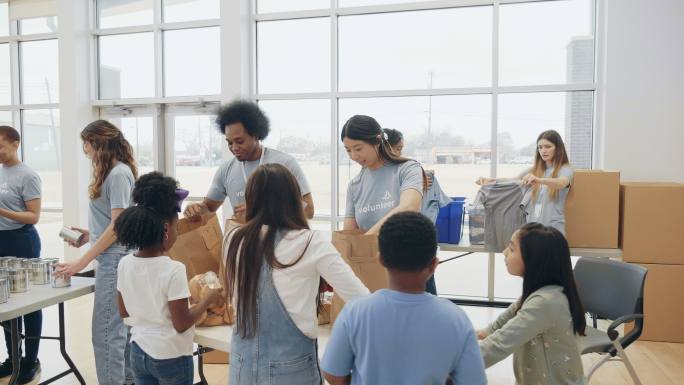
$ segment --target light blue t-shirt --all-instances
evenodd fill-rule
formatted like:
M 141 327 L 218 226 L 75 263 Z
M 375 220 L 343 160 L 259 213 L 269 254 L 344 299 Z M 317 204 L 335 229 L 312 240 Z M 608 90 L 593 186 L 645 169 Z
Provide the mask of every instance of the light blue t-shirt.
M 101 195 L 96 199 L 89 201 L 88 222 L 90 234 L 90 243 L 93 244 L 98 240 L 111 222 L 111 209 L 127 209 L 131 204 L 131 194 L 135 182 L 133 174 L 129 166 L 120 162 L 111 170 L 105 179 L 101 189 Z M 126 254 L 130 251 L 118 243 L 113 243 L 104 253 L 119 253 Z
M 241 162 L 236 158 L 232 158 L 221 165 L 215 174 L 211 185 L 206 197 L 211 200 L 223 202 L 227 197 L 233 208 L 237 205 L 245 203 L 245 195 L 246 182 L 249 177 L 260 164 L 260 160 Z M 293 174 L 299 185 L 302 196 L 309 194 L 311 191 L 307 180 L 301 168 L 295 159 L 290 155 L 280 151 L 270 148 L 263 147 L 264 154 L 262 164 L 270 164 L 275 163 L 283 165 Z
M 336 321 L 321 364 L 322 370 L 335 376 L 352 376 L 352 385 L 376 385 L 381 384 L 404 385 L 444 385 L 447 378 L 451 377 L 455 385 L 478 385 L 487 383 L 484 366 L 475 332 L 466 314 L 456 305 L 447 300 L 427 293 L 409 294 L 387 289 L 381 289 L 370 295 L 353 300 L 346 304 Z
M 446 206 L 450 202 L 450 198 L 445 194 L 435 176 L 433 174 L 432 179 L 432 184 L 425 193 L 422 202 L 421 209 L 421 213 L 430 219 L 434 223 L 436 221 L 440 208 Z
M 25 202 L 40 198 L 41 196 L 41 181 L 37 173 L 23 163 L 18 164 L 10 167 L 0 166 L 0 208 L 15 212 L 22 212 L 27 210 Z M 0 215 L 0 231 L 13 230 L 23 227 L 25 225 Z
M 355 219 L 360 230 L 369 230 L 394 208 L 400 204 L 400 193 L 411 188 L 423 194 L 423 172 L 419 163 L 413 160 L 402 163 L 387 163 L 379 169 L 371 170 L 365 167 L 348 184 L 345 217 Z
M 535 201 L 531 203 L 527 210 L 528 214 L 526 219 L 528 223 L 537 222 L 547 226 L 551 226 L 557 229 L 565 235 L 565 206 L 567 195 L 571 186 L 574 173 L 572 167 L 565 165 L 559 169 L 558 178 L 565 177 L 570 181 L 569 185 L 559 191 L 556 199 L 551 199 L 548 186 L 541 185 Z M 544 178 L 552 178 L 553 172 L 553 168 L 546 168 Z

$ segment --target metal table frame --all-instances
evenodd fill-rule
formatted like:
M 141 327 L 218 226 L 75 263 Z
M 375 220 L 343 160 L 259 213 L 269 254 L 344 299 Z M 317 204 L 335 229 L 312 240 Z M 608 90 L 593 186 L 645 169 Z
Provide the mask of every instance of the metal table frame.
M 21 361 L 19 354 L 22 340 L 31 339 L 58 340 L 60 345 L 60 352 L 69 369 L 39 383 L 39 385 L 50 384 L 72 373 L 75 375 L 81 385 L 87 384 L 66 350 L 64 302 L 90 293 L 94 291 L 94 279 L 82 278 L 71 278 L 77 280 L 86 279 L 93 282 L 91 287 L 90 285 L 80 286 L 76 288 L 82 294 L 70 293 L 68 298 L 61 298 L 56 302 L 51 303 L 51 301 L 44 299 L 28 305 L 33 308 L 26 311 L 22 311 L 12 318 L 6 319 L 2 322 L 8 322 L 11 339 L 11 348 L 13 370 L 9 380 L 8 385 L 12 385 L 16 384 L 20 369 Z M 28 336 L 19 332 L 19 326 L 20 318 L 31 313 L 56 304 L 58 306 L 59 336 L 55 337 L 51 336 Z M 7 329 L 4 325 L 2 329 Z
M 495 257 L 495 253 L 487 251 L 484 245 L 455 244 L 439 243 L 439 251 L 460 252 L 460 254 L 441 260 L 440 264 L 449 262 L 476 253 L 484 253 L 488 254 L 488 294 L 487 299 L 468 299 L 459 297 L 447 296 L 441 296 L 459 305 L 504 308 L 510 306 L 511 302 L 501 301 L 495 300 L 494 291 Z M 579 248 L 570 248 L 571 256 L 586 256 L 606 258 L 621 258 L 623 250 L 617 249 Z

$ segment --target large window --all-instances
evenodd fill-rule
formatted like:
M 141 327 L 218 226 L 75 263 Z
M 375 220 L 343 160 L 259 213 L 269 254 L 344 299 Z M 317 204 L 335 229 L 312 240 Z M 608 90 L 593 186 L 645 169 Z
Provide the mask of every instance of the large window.
M 44 15 L 45 10 L 39 10 L 28 7 L 22 8 L 22 12 L 10 12 L 11 3 L 0 3 L 0 123 L 12 126 L 21 132 L 22 139 L 20 155 L 23 161 L 38 173 L 42 181 L 42 205 L 45 210 L 61 210 L 62 200 L 61 143 L 59 104 L 59 78 L 57 28 L 57 17 L 53 15 Z M 31 11 L 39 11 L 40 16 L 32 15 Z
M 441 2 L 389 0 L 292 1 L 288 2 L 259 0 L 255 11 L 255 97 L 268 114 L 275 129 L 267 144 L 287 150 L 289 138 L 300 140 L 288 151 L 300 158 L 313 189 L 319 220 L 330 220 L 331 230 L 339 227 L 344 211 L 347 183 L 359 172 L 359 166 L 348 159 L 340 144 L 340 127 L 355 113 L 376 117 L 381 126 L 402 130 L 405 138 L 404 154 L 421 162 L 426 169 L 433 169 L 447 195 L 473 198 L 478 188 L 474 182 L 480 176 L 511 177 L 530 167 L 536 150 L 536 138 L 544 130 L 555 129 L 563 136 L 571 162 L 577 168 L 591 168 L 593 151 L 594 93 L 596 88 L 594 78 L 594 0 L 516 1 L 467 2 L 454 0 Z M 503 264 L 498 260 L 493 264 L 484 253 L 442 265 L 437 274 L 439 290 L 446 294 L 504 298 L 519 295 L 520 282 L 501 276 Z
M 96 27 L 93 37 L 97 44 L 96 66 L 97 76 L 97 88 L 95 105 L 100 107 L 100 115 L 116 124 L 133 146 L 141 174 L 154 170 L 159 170 L 175 176 L 183 187 L 191 191 L 190 201 L 199 199 L 206 194 L 214 173 L 223 158 L 224 140 L 215 127 L 213 114 L 218 106 L 221 90 L 221 50 L 219 21 L 220 0 L 165 0 L 161 1 L 135 0 L 130 1 L 94 0 L 96 11 L 93 16 Z

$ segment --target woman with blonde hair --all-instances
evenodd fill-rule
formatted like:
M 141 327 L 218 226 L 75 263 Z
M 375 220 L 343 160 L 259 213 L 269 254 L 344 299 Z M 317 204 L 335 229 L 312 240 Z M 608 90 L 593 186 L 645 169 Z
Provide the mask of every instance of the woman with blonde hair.
M 69 276 L 78 273 L 96 259 L 99 263 L 96 273 L 95 294 L 92 325 L 92 337 L 98 381 L 101 385 L 120 385 L 132 382 L 132 373 L 129 366 L 128 351 L 128 332 L 119 314 L 117 304 L 117 268 L 120 260 L 131 252 L 117 241 L 113 226 L 120 213 L 130 206 L 131 193 L 138 174 L 132 147 L 117 127 L 106 120 L 97 120 L 87 125 L 81 132 L 84 153 L 92 162 L 93 174 L 89 189 L 88 229 L 72 228 L 84 234 L 78 243 L 69 243 L 76 248 L 90 242 L 91 248 L 77 261 L 59 264 L 55 274 Z

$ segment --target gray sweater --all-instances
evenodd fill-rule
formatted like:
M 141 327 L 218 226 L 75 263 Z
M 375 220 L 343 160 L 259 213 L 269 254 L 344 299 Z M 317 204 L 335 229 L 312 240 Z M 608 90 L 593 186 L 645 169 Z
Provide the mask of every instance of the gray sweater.
M 573 325 L 567 299 L 561 286 L 550 285 L 537 290 L 528 297 L 517 312 L 518 302 L 514 303 L 486 329 L 488 336 L 480 344 L 481 351 L 486 367 L 490 367 L 510 355 L 514 355 L 514 372 L 517 385 L 586 385 L 583 368 L 577 344 L 577 338 L 573 331 Z

